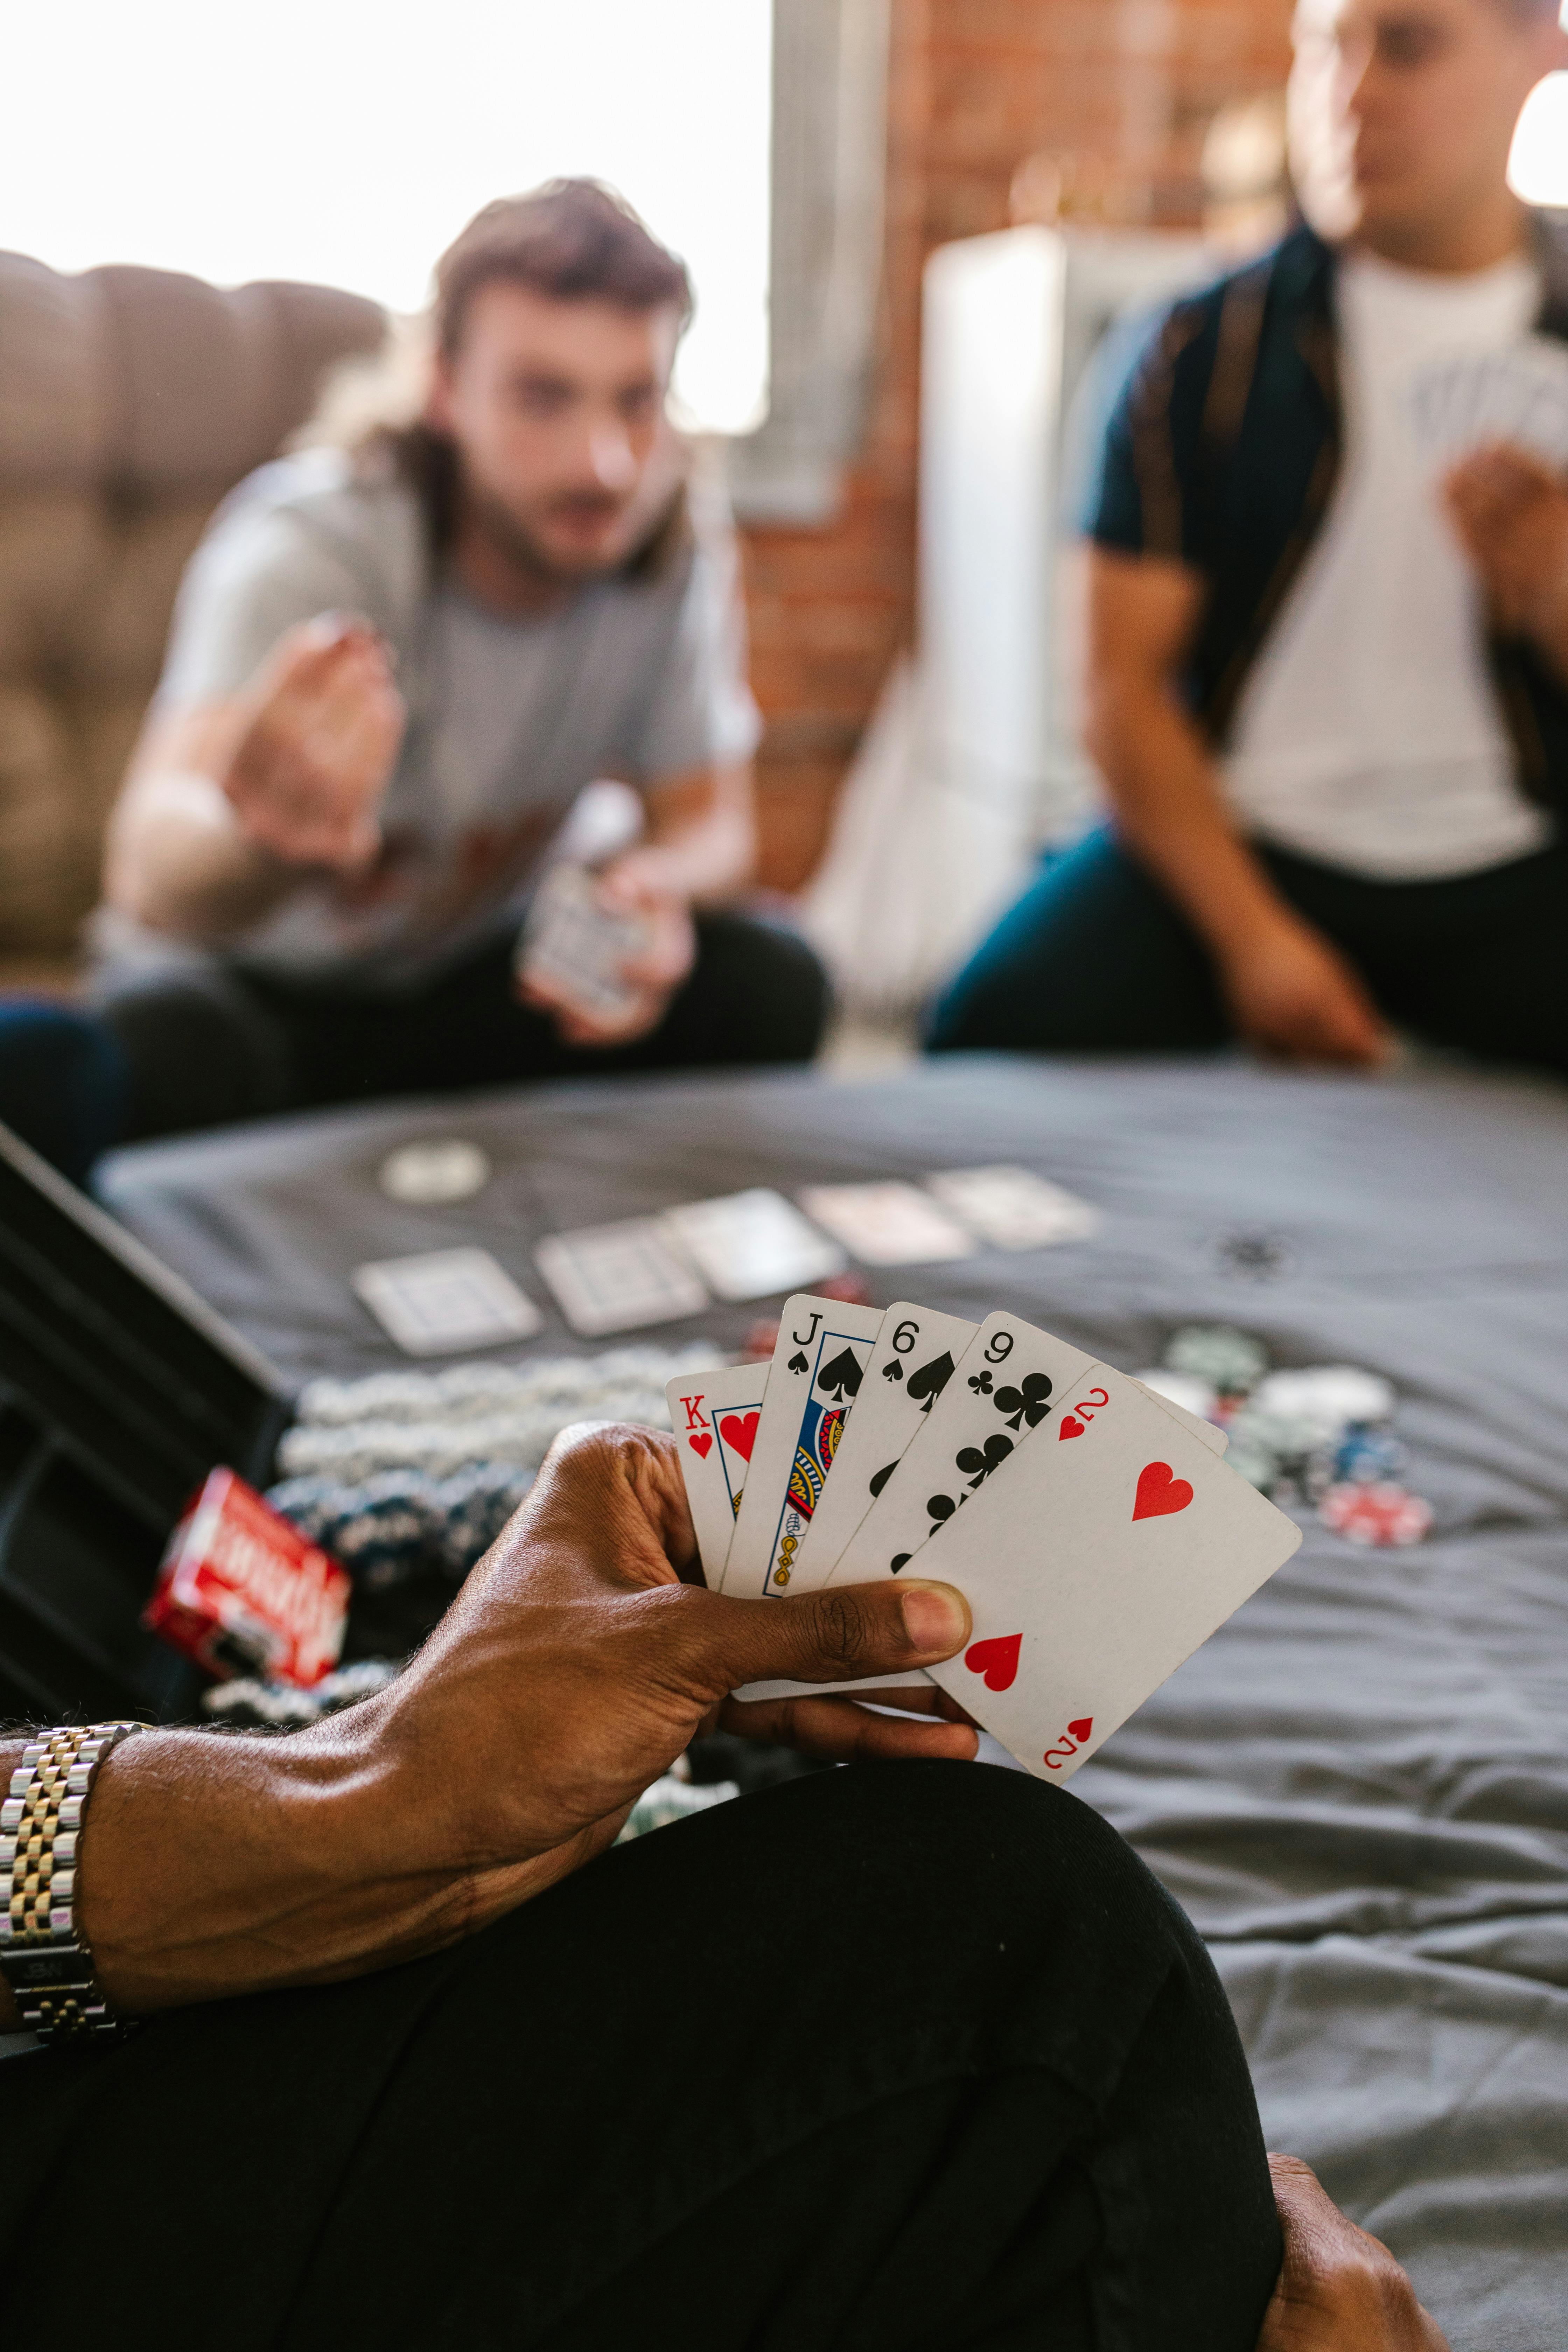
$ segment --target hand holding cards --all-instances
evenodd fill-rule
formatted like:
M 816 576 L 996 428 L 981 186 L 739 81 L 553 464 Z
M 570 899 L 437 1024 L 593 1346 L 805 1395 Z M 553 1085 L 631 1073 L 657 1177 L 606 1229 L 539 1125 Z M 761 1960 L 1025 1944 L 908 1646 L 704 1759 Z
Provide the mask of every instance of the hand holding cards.
M 1299 1547 L 1300 1530 L 1222 1462 L 1223 1436 L 1107 1365 L 1003 1312 L 976 1328 L 904 1301 L 880 1313 L 800 1295 L 787 1302 L 773 1364 L 670 1384 L 671 1408 L 708 1581 L 743 1598 L 879 1580 L 904 1572 L 956 1585 L 973 1612 L 973 1637 L 963 1654 L 928 1675 L 1040 1777 L 1066 1778 Z M 725 1421 L 747 1465 L 738 1511 L 721 1436 Z M 878 1688 L 927 1676 L 883 1676 Z

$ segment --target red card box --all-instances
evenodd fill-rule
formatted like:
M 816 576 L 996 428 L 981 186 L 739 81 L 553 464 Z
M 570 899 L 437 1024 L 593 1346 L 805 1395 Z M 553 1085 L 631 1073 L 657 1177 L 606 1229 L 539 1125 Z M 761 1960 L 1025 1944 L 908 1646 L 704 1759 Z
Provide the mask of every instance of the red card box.
M 347 1572 L 229 1469 L 214 1469 L 171 1538 L 142 1622 L 220 1679 L 251 1672 L 308 1688 L 331 1671 L 341 1654 L 352 1583 Z

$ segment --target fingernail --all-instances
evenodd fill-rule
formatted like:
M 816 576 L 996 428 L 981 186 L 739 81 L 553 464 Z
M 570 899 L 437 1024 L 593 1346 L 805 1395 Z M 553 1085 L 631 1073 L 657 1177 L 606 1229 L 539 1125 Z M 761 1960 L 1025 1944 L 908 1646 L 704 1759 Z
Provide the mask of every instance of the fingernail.
M 900 1585 L 903 1620 L 907 1634 L 915 1650 L 938 1655 L 951 1654 L 965 1641 L 970 1626 L 970 1611 L 959 1591 L 944 1584 L 916 1580 Z

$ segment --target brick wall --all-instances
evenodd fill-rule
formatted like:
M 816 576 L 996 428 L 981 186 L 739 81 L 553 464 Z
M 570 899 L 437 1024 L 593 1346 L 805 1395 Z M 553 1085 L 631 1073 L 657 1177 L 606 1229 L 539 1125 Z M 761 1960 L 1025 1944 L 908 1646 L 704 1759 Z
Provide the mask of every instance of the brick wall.
M 1226 100 L 1279 87 L 1286 74 L 1290 0 L 892 0 L 886 243 L 879 377 L 867 442 L 837 520 L 825 530 L 751 529 L 744 534 L 754 683 L 768 725 L 762 756 L 763 879 L 779 889 L 799 887 L 819 855 L 836 790 L 892 658 L 912 635 L 921 268 L 934 245 L 1007 226 L 1014 173 L 1031 154 L 1061 158 L 1068 185 L 1105 216 L 1173 226 L 1194 223 L 1202 202 L 1197 157 L 1206 123 Z

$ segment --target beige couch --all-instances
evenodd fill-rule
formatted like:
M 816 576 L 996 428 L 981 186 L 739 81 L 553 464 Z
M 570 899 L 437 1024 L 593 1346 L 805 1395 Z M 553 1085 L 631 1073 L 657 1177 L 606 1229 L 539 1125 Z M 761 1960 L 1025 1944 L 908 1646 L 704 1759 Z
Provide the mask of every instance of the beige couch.
M 23 256 L 0 254 L 0 967 L 68 958 L 96 892 L 102 824 L 160 665 L 171 604 L 181 571 L 215 503 L 240 477 L 269 457 L 311 410 L 323 375 L 342 358 L 376 347 L 384 318 L 372 302 L 325 287 L 259 283 L 225 293 L 188 277 L 124 266 L 64 277 Z

